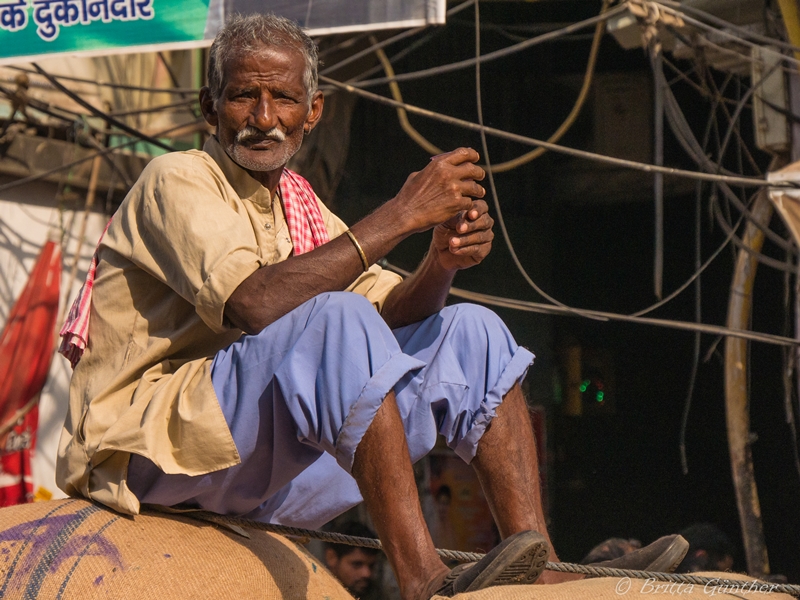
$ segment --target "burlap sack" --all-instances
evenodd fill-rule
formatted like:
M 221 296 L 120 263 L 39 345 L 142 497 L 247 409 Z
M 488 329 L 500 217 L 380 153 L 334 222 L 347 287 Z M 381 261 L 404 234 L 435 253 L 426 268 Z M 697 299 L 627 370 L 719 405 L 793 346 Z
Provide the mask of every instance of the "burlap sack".
M 612 578 L 596 578 L 551 585 L 513 586 L 490 588 L 482 591 L 453 596 L 453 600 L 639 600 L 647 598 L 651 600 L 795 600 L 791 595 L 773 593 L 768 584 L 757 582 L 746 576 L 729 573 L 694 573 L 694 575 L 720 579 L 741 581 L 741 586 L 733 587 L 715 584 L 695 585 L 662 582 L 644 579 Z
M 7 600 L 53 599 L 66 600 L 120 599 L 141 600 L 237 599 L 298 600 L 306 598 L 324 600 L 353 600 L 335 578 L 300 546 L 280 536 L 247 529 L 249 539 L 220 527 L 179 516 L 150 514 L 129 518 L 82 500 L 59 500 L 18 506 L 0 510 L 0 598 Z
M 353 600 L 333 576 L 302 548 L 281 536 L 247 529 L 248 538 L 219 527 L 181 516 L 153 514 L 125 517 L 83 500 L 60 500 L 0 509 L 0 598 L 4 600 L 93 600 L 98 599 L 163 600 L 226 599 L 303 600 Z M 717 586 L 666 584 L 647 580 L 600 578 L 553 585 L 508 586 L 455 596 L 459 600 L 625 600 L 679 597 L 683 600 L 711 600 L 736 598 L 748 600 L 793 600 L 790 596 L 762 591 L 755 585 L 734 590 Z M 730 574 L 707 574 L 729 579 L 746 578 Z

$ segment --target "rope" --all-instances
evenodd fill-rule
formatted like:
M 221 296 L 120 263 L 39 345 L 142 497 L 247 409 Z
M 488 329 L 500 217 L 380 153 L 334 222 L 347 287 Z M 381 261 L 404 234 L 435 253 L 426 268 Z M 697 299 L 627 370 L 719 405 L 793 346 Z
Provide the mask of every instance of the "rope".
M 319 531 L 266 523 L 238 517 L 227 516 L 204 511 L 181 513 L 183 516 L 223 525 L 233 525 L 292 537 L 314 539 L 326 542 L 382 550 L 382 543 L 377 539 L 346 535 L 334 532 Z M 582 574 L 590 576 L 641 579 L 650 579 L 659 581 L 719 587 L 734 587 L 740 590 L 752 582 L 740 580 L 734 580 L 688 575 L 612 568 L 561 562 L 547 562 L 546 570 L 568 573 Z M 437 549 L 438 555 L 444 559 L 462 562 L 476 562 L 485 556 L 481 553 L 467 552 L 443 549 Z M 800 597 L 800 585 L 790 584 L 764 584 L 769 586 L 770 593 L 785 593 Z

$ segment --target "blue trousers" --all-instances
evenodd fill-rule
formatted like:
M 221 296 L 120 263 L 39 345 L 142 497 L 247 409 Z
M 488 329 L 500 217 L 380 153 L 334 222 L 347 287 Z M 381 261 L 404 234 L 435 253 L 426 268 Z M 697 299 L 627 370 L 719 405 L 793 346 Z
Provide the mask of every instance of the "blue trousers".
M 467 463 L 475 456 L 477 445 L 506 393 L 524 377 L 534 355 L 517 345 L 500 318 L 488 309 L 464 303 L 449 307 L 418 323 L 392 330 L 364 297 L 346 291 L 318 295 L 253 336 L 244 336 L 213 357 L 212 382 L 242 461 L 239 465 L 200 476 L 166 475 L 148 460 L 133 454 L 129 466 L 128 485 L 142 503 L 191 507 L 297 527 L 316 528 L 361 501 L 359 490 L 350 472 L 359 443 L 387 394 L 394 390 L 413 462 L 433 449 L 438 435 Z

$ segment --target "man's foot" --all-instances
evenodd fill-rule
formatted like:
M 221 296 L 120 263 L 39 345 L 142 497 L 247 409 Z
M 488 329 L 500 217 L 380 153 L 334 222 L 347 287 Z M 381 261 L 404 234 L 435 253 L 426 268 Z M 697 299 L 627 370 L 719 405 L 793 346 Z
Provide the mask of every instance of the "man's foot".
M 550 552 L 549 545 L 544 537 L 536 531 L 524 531 L 508 537 L 476 563 L 460 565 L 452 570 L 434 595 L 449 597 L 459 593 L 476 591 L 494 586 L 528 584 L 534 583 L 544 570 Z
M 689 548 L 689 542 L 679 535 L 663 536 L 649 545 L 614 559 L 595 563 L 588 566 L 593 566 L 623 569 L 651 571 L 670 573 L 676 569 L 685 556 Z
M 614 559 L 600 562 L 590 563 L 586 566 L 594 566 L 621 569 L 661 572 L 673 572 L 681 562 L 688 551 L 689 545 L 687 541 L 679 535 L 665 536 L 646 546 Z M 554 584 L 583 579 L 588 576 L 580 574 L 552 571 L 548 571 L 540 578 L 539 583 L 544 584 Z

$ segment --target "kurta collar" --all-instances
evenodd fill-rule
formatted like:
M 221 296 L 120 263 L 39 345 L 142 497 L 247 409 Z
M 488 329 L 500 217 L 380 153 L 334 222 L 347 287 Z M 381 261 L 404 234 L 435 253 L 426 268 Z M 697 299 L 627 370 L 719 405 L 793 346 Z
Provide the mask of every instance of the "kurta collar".
M 269 189 L 265 187 L 229 157 L 215 136 L 210 136 L 204 145 L 203 150 L 210 155 L 219 166 L 239 197 L 267 207 L 272 207 L 272 198 Z

